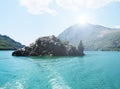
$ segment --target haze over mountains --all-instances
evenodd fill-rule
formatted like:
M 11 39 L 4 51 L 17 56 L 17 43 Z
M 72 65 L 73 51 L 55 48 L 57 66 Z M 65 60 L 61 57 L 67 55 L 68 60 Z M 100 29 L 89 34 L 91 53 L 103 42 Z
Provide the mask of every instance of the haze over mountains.
M 87 23 L 87 24 L 82 25 L 78 24 L 76 24 L 72 26 L 71 26 L 63 31 L 58 37 L 58 38 L 64 42 L 65 41 L 69 41 L 69 43 L 75 46 L 77 46 L 80 41 L 81 40 L 82 40 L 84 44 L 85 50 L 102 50 L 106 51 L 104 50 L 109 51 L 120 51 L 120 29 L 112 28 L 105 27 L 100 25 L 95 25 Z
M 20 44 L 22 43 L 17 42 L 11 38 L 5 35 L 0 35 L 0 50 L 12 50 L 24 47 L 24 45 Z
M 72 26 L 71 26 L 63 31 L 61 34 L 59 34 L 58 38 L 62 41 L 64 42 L 67 41 L 71 44 L 77 47 L 80 41 L 81 40 L 82 40 L 85 48 L 85 50 L 95 50 L 112 51 L 120 51 L 120 29 L 112 28 L 105 27 L 100 25 L 95 25 L 87 23 L 88 24 L 81 25 L 83 24 L 76 24 Z M 20 43 L 15 41 L 9 37 L 5 35 L 0 35 L 0 49 L 4 50 L 5 48 L 5 50 L 10 49 L 16 49 L 24 47 L 25 46 Z

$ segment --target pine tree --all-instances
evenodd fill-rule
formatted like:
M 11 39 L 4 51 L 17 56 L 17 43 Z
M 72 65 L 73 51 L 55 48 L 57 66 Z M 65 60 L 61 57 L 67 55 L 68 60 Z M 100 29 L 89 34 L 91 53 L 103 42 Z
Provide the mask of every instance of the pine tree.
M 84 46 L 82 40 L 81 40 L 78 46 L 78 51 L 80 55 L 84 55 L 83 50 L 84 52 Z

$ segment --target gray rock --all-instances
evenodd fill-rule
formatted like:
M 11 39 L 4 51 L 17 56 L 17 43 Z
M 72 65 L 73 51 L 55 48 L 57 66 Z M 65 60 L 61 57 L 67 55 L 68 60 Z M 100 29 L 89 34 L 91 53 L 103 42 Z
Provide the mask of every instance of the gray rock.
M 19 49 L 13 52 L 12 55 L 15 56 L 82 56 L 84 55 L 83 51 L 80 55 L 79 52 L 76 48 L 71 45 L 66 45 L 62 43 L 59 39 L 52 35 L 53 36 L 48 36 L 40 38 L 37 39 L 34 43 L 30 44 L 30 46 L 22 48 L 23 49 Z

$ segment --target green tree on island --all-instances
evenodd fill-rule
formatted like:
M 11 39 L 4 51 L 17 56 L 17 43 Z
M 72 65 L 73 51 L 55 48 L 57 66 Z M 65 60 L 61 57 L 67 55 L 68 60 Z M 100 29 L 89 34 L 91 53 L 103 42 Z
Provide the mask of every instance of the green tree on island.
M 84 52 L 84 46 L 82 40 L 81 40 L 78 46 L 78 50 L 79 54 L 80 54 L 84 55 L 83 50 Z
M 65 45 L 69 45 L 69 41 L 66 40 L 62 43 Z

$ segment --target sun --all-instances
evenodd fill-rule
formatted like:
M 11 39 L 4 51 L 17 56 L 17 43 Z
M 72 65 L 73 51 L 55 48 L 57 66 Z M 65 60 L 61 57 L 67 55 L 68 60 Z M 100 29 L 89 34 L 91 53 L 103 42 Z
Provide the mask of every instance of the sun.
M 78 23 L 83 24 L 85 24 L 89 22 L 89 18 L 86 16 L 84 15 L 80 15 L 82 16 L 79 16 L 77 20 L 78 20 Z

